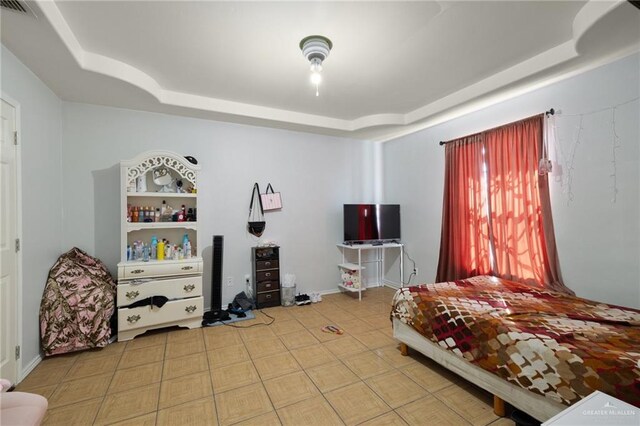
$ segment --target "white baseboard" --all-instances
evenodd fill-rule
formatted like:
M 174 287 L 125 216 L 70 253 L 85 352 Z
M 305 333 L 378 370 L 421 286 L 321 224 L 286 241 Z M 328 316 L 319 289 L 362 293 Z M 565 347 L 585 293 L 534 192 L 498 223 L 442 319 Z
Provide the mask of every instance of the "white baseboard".
M 400 287 L 398 282 L 387 280 L 385 279 L 383 283 L 384 286 L 389 287 L 395 289 L 399 289 Z
M 18 382 L 19 383 L 26 378 L 26 377 L 43 359 L 41 355 L 37 355 L 34 359 L 29 362 L 22 370 L 19 375 Z
M 321 294 L 322 295 L 326 295 L 339 293 L 341 292 L 340 288 L 335 287 L 337 288 L 327 290 L 315 291 L 316 292 Z

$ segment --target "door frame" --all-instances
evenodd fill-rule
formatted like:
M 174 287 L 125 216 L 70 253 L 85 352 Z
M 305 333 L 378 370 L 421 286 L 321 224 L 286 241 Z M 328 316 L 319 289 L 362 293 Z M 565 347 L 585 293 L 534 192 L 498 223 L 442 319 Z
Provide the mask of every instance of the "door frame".
M 22 277 L 23 267 L 23 258 L 22 254 L 24 250 L 23 240 L 22 215 L 22 159 L 21 152 L 22 142 L 21 119 L 21 105 L 3 90 L 0 94 L 0 98 L 15 108 L 16 129 L 17 133 L 16 158 L 16 231 L 17 237 L 20 241 L 20 249 L 17 253 L 16 260 L 16 319 L 16 344 L 20 346 L 21 350 L 20 357 L 16 363 L 18 382 L 22 381 L 26 375 L 23 376 L 23 339 L 22 331 L 23 283 Z

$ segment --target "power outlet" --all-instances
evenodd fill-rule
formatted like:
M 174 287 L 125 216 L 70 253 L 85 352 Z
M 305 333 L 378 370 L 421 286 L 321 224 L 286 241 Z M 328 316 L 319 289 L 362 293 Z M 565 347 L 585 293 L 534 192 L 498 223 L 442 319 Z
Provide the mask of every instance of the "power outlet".
M 249 274 L 245 274 L 244 279 L 245 277 L 245 283 L 246 285 L 250 285 L 251 283 L 251 278 Z
M 418 275 L 418 271 L 419 272 L 417 267 L 415 267 L 413 272 L 414 272 L 415 275 Z
M 227 287 L 232 287 L 233 285 L 233 277 L 229 276 L 230 277 L 227 277 L 226 283 Z

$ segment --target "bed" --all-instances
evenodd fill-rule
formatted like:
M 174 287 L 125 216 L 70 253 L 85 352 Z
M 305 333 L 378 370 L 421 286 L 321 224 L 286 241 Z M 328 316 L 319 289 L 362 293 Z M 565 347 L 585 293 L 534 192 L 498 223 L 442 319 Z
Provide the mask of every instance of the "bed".
M 494 395 L 494 410 L 504 416 L 504 401 L 543 422 L 597 389 L 640 408 L 640 311 L 579 298 L 559 292 L 542 290 L 511 281 L 485 276 L 479 276 L 458 281 L 400 288 L 395 294 L 391 313 L 394 335 L 402 344 L 403 351 L 411 347 Z

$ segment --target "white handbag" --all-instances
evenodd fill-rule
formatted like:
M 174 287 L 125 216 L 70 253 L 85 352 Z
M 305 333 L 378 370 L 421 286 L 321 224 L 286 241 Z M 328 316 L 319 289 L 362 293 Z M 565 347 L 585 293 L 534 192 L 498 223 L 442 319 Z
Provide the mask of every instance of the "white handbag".
M 264 194 L 260 194 L 264 211 L 278 210 L 282 208 L 282 201 L 280 192 L 275 192 L 271 184 L 269 183 Z

